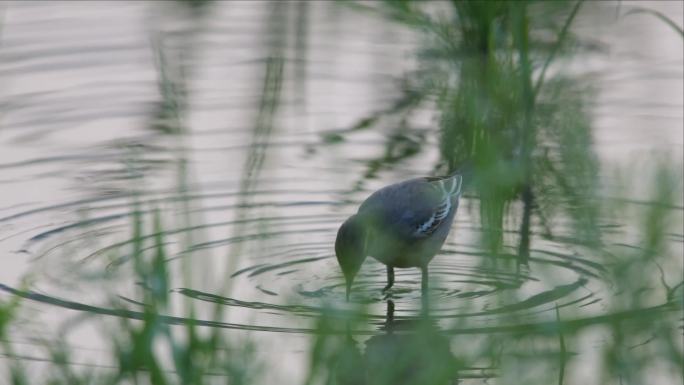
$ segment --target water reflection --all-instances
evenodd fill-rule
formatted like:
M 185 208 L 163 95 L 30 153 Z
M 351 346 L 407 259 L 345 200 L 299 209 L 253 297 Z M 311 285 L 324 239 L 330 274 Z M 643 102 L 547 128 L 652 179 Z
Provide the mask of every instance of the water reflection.
M 450 350 L 449 337 L 441 332 L 436 322 L 430 318 L 428 307 L 424 308 L 419 319 L 402 321 L 394 319 L 395 303 L 388 299 L 385 324 L 380 328 L 382 332 L 366 339 L 362 353 L 356 342 L 349 333 L 345 338 L 338 363 L 335 369 L 338 383 L 342 385 L 383 384 L 405 385 L 432 384 L 437 385 L 457 383 L 459 370 L 461 366 Z

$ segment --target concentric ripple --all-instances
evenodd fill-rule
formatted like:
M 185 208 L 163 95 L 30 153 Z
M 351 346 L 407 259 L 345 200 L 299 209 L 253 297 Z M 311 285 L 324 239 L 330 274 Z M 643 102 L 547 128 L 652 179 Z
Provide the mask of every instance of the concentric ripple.
M 190 300 L 197 309 L 221 306 L 226 320 L 199 319 L 208 325 L 242 329 L 301 333 L 311 330 L 311 322 L 331 306 L 345 308 L 343 279 L 334 255 L 333 246 L 337 228 L 370 191 L 347 192 L 328 188 L 330 183 L 308 181 L 307 185 L 321 188 L 291 188 L 292 182 L 284 179 L 268 178 L 257 183 L 260 187 L 248 193 L 239 192 L 238 183 L 196 185 L 181 193 L 171 190 L 111 194 L 6 214 L 0 218 L 0 223 L 11 223 L 15 229 L 4 233 L 5 242 L 21 240 L 18 250 L 29 257 L 39 277 L 28 292 L 6 286 L 2 288 L 33 299 L 59 306 L 101 314 L 136 318 L 144 299 L 139 297 L 132 257 L 134 217 L 139 214 L 147 230 L 139 236 L 145 253 L 154 254 L 156 239 L 162 238 L 171 277 L 171 298 Z M 457 320 L 471 327 L 509 327 L 522 322 L 539 322 L 551 320 L 556 308 L 582 309 L 583 314 L 600 314 L 601 293 L 605 293 L 604 268 L 590 249 L 543 239 L 537 234 L 536 246 L 526 264 L 520 264 L 515 254 L 489 254 L 477 248 L 481 230 L 470 213 L 477 202 L 464 197 L 464 203 L 445 246 L 430 264 L 431 316 L 448 323 Z M 366 316 L 379 326 L 386 318 L 384 302 L 390 297 L 396 305 L 395 320 L 416 318 L 421 312 L 420 273 L 418 269 L 397 269 L 395 285 L 387 297 L 380 292 L 385 283 L 385 266 L 369 257 L 354 284 L 352 302 L 366 305 Z M 184 322 L 185 312 L 178 310 L 168 316 L 168 323 Z M 149 226 L 156 213 L 161 213 L 163 227 L 158 232 Z M 32 227 L 40 219 L 55 216 L 62 220 Z M 80 213 L 80 218 L 69 221 L 72 213 Z M 190 276 L 183 272 L 192 269 Z

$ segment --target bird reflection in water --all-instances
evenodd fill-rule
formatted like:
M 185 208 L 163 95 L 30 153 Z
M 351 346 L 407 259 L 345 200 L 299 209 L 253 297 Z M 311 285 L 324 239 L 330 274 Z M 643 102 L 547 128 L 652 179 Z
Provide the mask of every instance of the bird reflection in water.
M 352 337 L 351 332 L 347 333 L 345 344 L 336 364 L 336 377 L 338 385 L 453 385 L 458 383 L 458 370 L 460 366 L 450 349 L 449 340 L 425 311 L 420 318 L 408 320 L 394 320 L 394 302 L 390 299 L 387 303 L 387 316 L 384 325 L 379 329 L 384 332 L 368 339 L 365 343 L 365 348 L 362 353 L 356 341 Z

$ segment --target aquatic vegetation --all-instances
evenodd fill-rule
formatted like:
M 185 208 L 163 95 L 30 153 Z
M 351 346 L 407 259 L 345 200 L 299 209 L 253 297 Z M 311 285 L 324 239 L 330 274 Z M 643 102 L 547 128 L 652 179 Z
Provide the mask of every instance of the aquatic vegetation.
M 423 95 L 421 99 L 435 101 L 441 113 L 440 162 L 436 169 L 453 170 L 464 162 L 471 162 L 475 170 L 477 195 L 480 199 L 480 218 L 487 231 L 483 240 L 494 253 L 502 249 L 503 219 L 514 214 L 516 210 L 508 210 L 516 199 L 521 201 L 519 252 L 521 263 L 529 256 L 531 222 L 536 219 L 546 221 L 557 214 L 553 208 L 569 208 L 563 214 L 575 219 L 583 242 L 597 242 L 600 238 L 600 230 L 596 225 L 597 202 L 592 199 L 598 165 L 592 149 L 586 107 L 591 95 L 557 75 L 549 78 L 548 69 L 572 39 L 570 27 L 582 5 L 582 1 L 553 4 L 542 2 L 455 1 L 441 6 L 437 17 L 430 13 L 430 5 L 408 2 L 386 2 L 390 17 L 426 32 L 428 44 L 421 50 L 422 66 L 411 80 L 411 92 Z M 575 197 L 572 205 L 557 205 L 555 200 Z M 555 40 L 535 40 L 536 36 L 555 35 Z M 549 23 L 549 19 L 559 19 L 558 23 Z M 561 192 L 554 200 L 553 191 Z

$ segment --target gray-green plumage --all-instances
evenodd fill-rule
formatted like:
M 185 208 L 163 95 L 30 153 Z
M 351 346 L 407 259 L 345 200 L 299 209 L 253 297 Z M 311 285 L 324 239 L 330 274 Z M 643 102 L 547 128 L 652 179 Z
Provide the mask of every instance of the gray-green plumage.
M 441 248 L 448 234 L 456 212 L 461 191 L 462 178 L 459 174 L 443 178 L 416 178 L 387 186 L 375 192 L 362 203 L 357 213 L 345 221 L 339 229 L 335 246 L 337 258 L 345 276 L 348 292 L 355 276 L 366 257 L 371 256 L 388 266 L 388 284 L 385 290 L 392 286 L 394 277 L 393 268 L 420 267 L 423 273 L 423 289 L 427 287 L 427 264 Z

